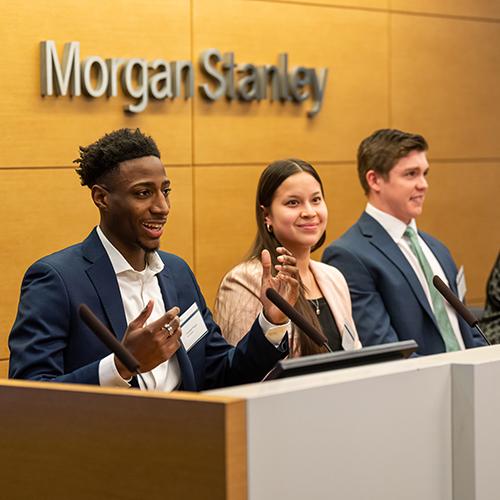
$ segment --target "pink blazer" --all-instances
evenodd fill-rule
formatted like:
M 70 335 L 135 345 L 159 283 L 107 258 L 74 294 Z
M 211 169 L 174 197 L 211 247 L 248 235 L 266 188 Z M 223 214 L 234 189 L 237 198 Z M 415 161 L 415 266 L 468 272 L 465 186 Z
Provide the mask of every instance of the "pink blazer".
M 220 285 L 214 307 L 214 319 L 221 328 L 222 333 L 229 343 L 235 344 L 245 335 L 262 309 L 262 305 L 259 298 L 262 274 L 262 267 L 259 260 L 256 259 L 239 264 L 226 274 Z M 360 349 L 361 345 L 352 316 L 350 296 L 346 281 L 339 270 L 329 265 L 311 260 L 310 268 L 325 299 L 329 306 L 342 338 L 342 345 L 345 350 Z

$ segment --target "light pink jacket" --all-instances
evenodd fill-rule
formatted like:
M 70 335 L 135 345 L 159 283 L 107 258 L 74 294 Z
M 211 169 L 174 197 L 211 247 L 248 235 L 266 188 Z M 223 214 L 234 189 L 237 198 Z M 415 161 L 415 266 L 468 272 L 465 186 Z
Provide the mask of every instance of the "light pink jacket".
M 255 259 L 241 263 L 228 272 L 221 282 L 215 302 L 214 313 L 214 319 L 221 329 L 223 336 L 234 346 L 250 329 L 257 316 L 262 309 L 262 305 L 259 298 L 262 274 L 262 266 L 259 260 Z M 361 345 L 352 316 L 351 307 L 351 301 L 346 280 L 338 269 L 326 264 L 310 260 L 310 268 L 323 295 L 330 308 L 342 338 L 342 345 L 345 350 L 360 349 Z M 294 341 L 293 345 L 297 345 Z

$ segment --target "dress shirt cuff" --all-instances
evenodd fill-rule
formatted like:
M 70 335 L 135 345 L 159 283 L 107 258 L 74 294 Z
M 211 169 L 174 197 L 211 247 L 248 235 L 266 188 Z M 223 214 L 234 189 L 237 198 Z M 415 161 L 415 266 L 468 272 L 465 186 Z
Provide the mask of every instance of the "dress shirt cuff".
M 267 340 L 271 343 L 276 347 L 280 345 L 286 333 L 290 330 L 291 323 L 288 319 L 287 323 L 280 325 L 276 325 L 272 323 L 267 320 L 262 312 L 260 312 L 258 318 L 259 324 Z
M 114 354 L 110 354 L 99 362 L 99 382 L 100 386 L 111 387 L 120 387 L 127 388 L 131 387 L 129 382 L 133 379 L 126 380 L 121 377 L 116 367 L 114 359 Z

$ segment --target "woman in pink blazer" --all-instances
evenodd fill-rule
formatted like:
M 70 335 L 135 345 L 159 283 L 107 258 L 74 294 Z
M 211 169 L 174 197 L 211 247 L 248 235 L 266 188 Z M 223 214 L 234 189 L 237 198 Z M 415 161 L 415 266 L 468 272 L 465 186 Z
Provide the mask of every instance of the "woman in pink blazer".
M 228 342 L 235 344 L 245 334 L 262 308 L 259 298 L 259 293 L 262 275 L 262 267 L 259 257 L 264 248 L 270 251 L 274 265 L 280 265 L 280 259 L 275 247 L 285 246 L 296 258 L 300 276 L 300 293 L 296 308 L 315 326 L 324 334 L 333 350 L 346 350 L 357 349 L 361 346 L 352 316 L 349 291 L 344 277 L 336 268 L 311 259 L 311 253 L 324 243 L 328 212 L 324 199 L 323 185 L 317 172 L 309 163 L 295 158 L 273 162 L 263 172 L 258 183 L 256 203 L 257 236 L 246 260 L 231 270 L 222 280 L 216 300 L 214 316 Z M 289 334 L 290 350 L 293 356 L 315 354 L 324 351 L 310 341 L 300 329 L 294 327 Z

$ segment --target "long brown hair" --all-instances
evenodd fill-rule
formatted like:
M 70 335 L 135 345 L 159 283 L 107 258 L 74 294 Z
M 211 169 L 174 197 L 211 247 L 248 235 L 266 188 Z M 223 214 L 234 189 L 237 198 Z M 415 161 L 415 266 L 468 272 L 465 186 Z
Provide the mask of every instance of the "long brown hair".
M 270 253 L 274 271 L 274 265 L 278 264 L 276 246 L 283 246 L 276 237 L 272 229 L 268 230 L 265 223 L 265 216 L 262 207 L 269 208 L 273 200 L 276 191 L 287 178 L 298 173 L 305 172 L 311 175 L 319 183 L 323 197 L 324 195 L 323 184 L 317 172 L 312 165 L 302 160 L 296 159 L 286 159 L 273 162 L 262 172 L 258 183 L 256 197 L 255 212 L 257 227 L 257 233 L 252 246 L 247 256 L 247 260 L 260 259 L 262 250 L 267 249 Z M 295 307 L 312 324 L 321 331 L 321 326 L 317 317 L 305 296 L 306 289 L 300 279 L 299 296 Z M 325 351 L 309 339 L 301 330 L 297 328 L 298 351 L 303 355 L 316 354 Z M 314 251 L 324 243 L 326 236 L 325 231 L 318 241 L 310 250 Z

